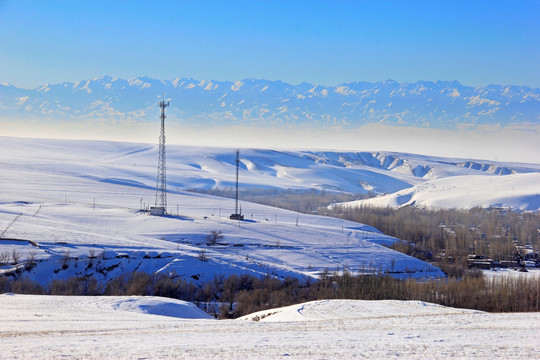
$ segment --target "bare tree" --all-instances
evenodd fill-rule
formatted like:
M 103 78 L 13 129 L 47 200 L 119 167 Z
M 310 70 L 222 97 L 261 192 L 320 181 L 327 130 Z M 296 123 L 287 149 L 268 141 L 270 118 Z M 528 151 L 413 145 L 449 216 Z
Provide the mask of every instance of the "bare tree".
M 71 256 L 71 254 L 70 250 L 64 250 L 62 253 L 62 266 L 65 270 L 68 266 L 68 262 Z
M 88 262 L 87 269 L 92 267 L 93 266 L 93 262 L 96 257 L 96 250 L 94 249 L 89 249 L 88 253 L 88 257 L 89 261 Z
M 9 252 L 10 251 L 2 251 L 4 252 L 0 253 L 0 266 L 7 265 L 11 256 Z
M 223 239 L 225 237 L 222 235 L 222 231 L 218 231 L 212 230 L 210 234 L 206 236 L 207 243 L 210 247 L 211 246 L 215 245 L 218 241 Z
M 11 256 L 13 261 L 13 264 L 16 265 L 19 263 L 20 257 L 21 256 L 20 252 L 13 248 Z
M 202 262 L 208 262 L 209 259 L 207 255 L 206 256 L 206 251 L 202 250 L 199 253 L 198 259 Z
M 27 257 L 25 267 L 26 270 L 29 271 L 35 267 L 36 266 L 36 262 L 35 260 L 36 256 L 36 252 L 32 251 Z

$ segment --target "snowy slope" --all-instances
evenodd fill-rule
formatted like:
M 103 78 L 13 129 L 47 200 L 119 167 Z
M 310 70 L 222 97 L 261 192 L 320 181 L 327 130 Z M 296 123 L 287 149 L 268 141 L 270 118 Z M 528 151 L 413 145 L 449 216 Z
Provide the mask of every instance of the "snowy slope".
M 297 304 L 281 308 L 265 310 L 244 316 L 237 320 L 246 320 L 268 322 L 309 321 L 334 320 L 345 319 L 366 319 L 378 317 L 381 318 L 391 314 L 398 315 L 413 314 L 420 316 L 451 314 L 482 313 L 479 311 L 452 308 L 430 303 L 418 301 L 378 300 L 365 300 L 361 301 L 339 300 L 319 300 L 301 304 Z
M 354 273 L 386 272 L 398 277 L 430 278 L 444 275 L 437 268 L 382 246 L 397 241 L 368 226 L 332 218 L 312 216 L 240 201 L 246 222 L 231 221 L 226 217 L 235 209 L 233 200 L 186 192 L 191 187 L 230 186 L 234 181 L 233 150 L 168 147 L 169 217 L 152 217 L 138 211 L 142 205 L 154 203 L 156 146 L 144 144 L 0 138 L 0 254 L 19 254 L 19 263 L 0 266 L 0 272 L 11 272 L 33 258 L 37 265 L 30 271 L 21 270 L 24 275 L 45 284 L 52 279 L 93 274 L 101 281 L 134 270 L 175 275 L 195 281 L 211 280 L 215 274 L 239 273 L 285 277 L 317 276 L 323 270 L 347 269 Z M 296 358 L 415 358 L 429 356 L 435 358 L 539 358 L 540 314 L 492 314 L 444 307 L 420 302 L 380 301 L 319 301 L 248 315 L 245 320 L 214 321 L 190 303 L 153 297 L 67 297 L 0 294 L 1 323 L 0 342 L 1 358 L 102 358 L 274 359 L 282 356 Z M 513 183 L 512 195 L 531 197 L 540 165 L 523 164 L 489 164 L 479 161 L 435 158 L 409 154 L 247 150 L 242 152 L 241 186 L 276 188 L 372 188 L 376 191 L 405 191 L 434 183 L 448 186 L 479 182 L 478 191 L 491 183 L 506 194 Z M 224 238 L 215 246 L 206 245 L 206 237 L 212 230 L 223 231 Z M 200 260 L 203 251 L 209 261 Z
M 19 253 L 18 265 L 12 259 L 2 269 L 8 272 L 32 259 L 37 260 L 37 266 L 24 274 L 44 284 L 51 279 L 92 274 L 103 280 L 131 271 L 159 272 L 197 281 L 211 280 L 215 274 L 245 273 L 260 276 L 295 277 L 316 276 L 327 268 L 331 271 L 347 269 L 354 273 L 389 272 L 398 277 L 438 277 L 443 275 L 440 270 L 428 264 L 384 247 L 396 240 L 370 227 L 337 219 L 305 215 L 260 205 L 240 202 L 247 220 L 241 223 L 227 219 L 234 209 L 234 201 L 181 191 L 184 186 L 210 181 L 232 184 L 234 175 L 233 154 L 229 151 L 209 150 L 171 147 L 168 165 L 169 217 L 151 217 L 138 210 L 148 204 L 153 204 L 155 195 L 155 150 L 153 146 L 124 143 L 53 141 L 3 138 L 0 159 L 2 169 L 0 201 L 0 253 Z M 241 173 L 243 183 L 273 187 L 293 183 L 302 189 L 305 175 L 294 177 L 295 173 L 310 173 L 320 165 L 295 153 L 261 152 L 252 150 L 249 157 L 253 163 Z M 206 237 L 212 231 L 222 231 L 224 238 L 215 246 L 206 245 Z M 289 175 L 267 176 L 268 169 L 279 169 Z M 347 170 L 344 166 L 322 164 L 328 168 L 321 175 L 333 169 Z M 347 178 L 347 174 L 334 181 Z M 183 163 L 174 160 L 183 159 Z
M 527 174 L 514 174 L 497 177 L 475 176 L 459 176 L 432 180 L 394 193 L 369 199 L 338 204 L 347 207 L 362 206 L 391 207 L 396 208 L 408 205 L 413 205 L 421 207 L 442 208 L 463 208 L 500 206 L 527 211 L 540 211 L 540 173 L 529 173 Z
M 159 272 L 195 280 L 211 280 L 214 274 L 246 273 L 261 276 L 268 274 L 280 277 L 316 276 L 325 269 L 333 270 L 346 268 L 354 272 L 392 271 L 395 276 L 434 277 L 443 275 L 437 268 L 379 245 L 381 243 L 391 243 L 395 240 L 367 226 L 335 219 L 303 215 L 244 202 L 243 207 L 249 219 L 240 224 L 225 217 L 232 212 L 234 204 L 231 200 L 193 195 L 173 195 L 168 200 L 181 204 L 181 215 L 161 218 L 149 216 L 130 209 L 88 204 L 36 203 L 5 203 L 0 205 L 0 226 L 7 229 L 0 241 L 0 251 L 19 252 L 23 261 L 32 256 L 38 261 L 36 268 L 24 274 L 43 283 L 51 279 L 94 274 L 100 279 L 111 278 L 121 273 L 134 271 Z M 213 230 L 223 232 L 224 237 L 217 246 L 206 245 L 206 236 Z M 205 252 L 208 261 L 200 261 L 201 250 Z M 133 207 L 138 206 L 137 200 L 133 199 Z
M 138 317 L 133 313 L 149 315 L 157 315 L 185 319 L 213 319 L 212 317 L 192 303 L 176 299 L 148 296 L 101 296 L 97 297 L 87 296 L 64 296 L 4 294 L 0 296 L 0 301 L 5 305 L 9 304 L 12 300 L 20 304 L 30 304 L 36 308 L 47 309 L 55 309 L 72 311 L 76 311 L 78 320 L 86 316 L 91 317 L 98 313 L 107 313 L 111 315 L 118 315 L 128 317 Z
M 46 140 L 3 137 L 0 143 L 0 254 L 19 254 L 17 266 L 11 258 L 1 271 L 10 271 L 33 258 L 38 264 L 27 275 L 45 284 L 49 279 L 94 274 L 103 280 L 131 271 L 161 272 L 199 281 L 211 279 L 216 274 L 246 273 L 261 276 L 268 274 L 280 277 L 316 276 L 327 268 L 331 271 L 347 269 L 354 273 L 388 272 L 398 277 L 435 277 L 443 275 L 436 267 L 383 247 L 396 241 L 370 227 L 337 219 L 302 214 L 240 201 L 246 221 L 240 223 L 227 219 L 234 210 L 235 201 L 183 191 L 190 188 L 233 187 L 235 179 L 234 152 L 230 149 L 224 149 L 171 146 L 167 148 L 169 217 L 150 217 L 138 210 L 154 203 L 157 150 L 155 145 L 89 141 Z M 323 189 L 356 192 L 392 193 L 368 201 L 398 206 L 405 204 L 456 207 L 500 205 L 529 210 L 538 209 L 538 177 L 540 165 L 437 158 L 410 154 L 388 153 L 349 153 L 325 151 L 280 151 L 249 149 L 241 151 L 240 183 L 242 188 Z M 224 238 L 216 246 L 208 246 L 205 239 L 212 231 L 222 231 Z
M 359 193 L 371 192 L 377 194 L 396 192 L 430 180 L 461 175 L 496 175 L 501 176 L 510 174 L 540 172 L 540 164 L 507 163 L 477 160 L 444 158 L 392 152 L 357 152 L 241 149 L 241 159 L 240 180 L 242 188 L 258 187 L 290 189 L 323 189 Z M 0 164 L 3 168 L 19 172 L 17 176 L 33 178 L 34 174 L 42 181 L 50 179 L 50 185 L 59 190 L 63 185 L 57 175 L 76 178 L 80 181 L 102 182 L 149 189 L 155 187 L 155 177 L 157 161 L 157 145 L 114 142 L 54 140 L 0 137 Z M 168 189 L 173 191 L 197 188 L 206 189 L 232 187 L 235 181 L 235 157 L 233 149 L 199 147 L 169 146 L 167 147 Z
M 340 359 L 361 358 L 370 359 L 393 358 L 429 358 L 522 359 L 539 358 L 540 313 L 514 313 L 492 314 L 467 310 L 447 308 L 426 303 L 391 301 L 322 301 L 296 305 L 286 309 L 273 309 L 267 311 L 274 314 L 260 322 L 237 320 L 215 321 L 188 315 L 175 317 L 125 311 L 114 305 L 131 300 L 138 302 L 147 300 L 175 306 L 171 299 L 132 297 L 72 297 L 17 295 L 0 295 L 0 307 L 2 311 L 2 325 L 0 329 L 0 346 L 3 358 L 40 358 L 131 359 L 135 358 L 174 359 L 274 359 L 282 357 L 297 359 L 317 358 L 326 359 Z M 288 317 L 276 322 L 270 319 L 287 313 Z M 186 306 L 181 301 L 176 306 Z

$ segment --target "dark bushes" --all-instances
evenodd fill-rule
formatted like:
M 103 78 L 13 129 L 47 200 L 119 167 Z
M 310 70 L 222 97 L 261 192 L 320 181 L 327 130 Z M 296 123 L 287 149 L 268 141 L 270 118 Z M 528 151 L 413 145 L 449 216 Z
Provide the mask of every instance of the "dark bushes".
M 134 273 L 117 276 L 101 286 L 94 277 L 74 278 L 63 280 L 53 280 L 45 288 L 23 277 L 15 280 L 7 277 L 0 277 L 0 292 L 11 292 L 28 294 L 81 295 L 147 295 L 162 296 L 194 302 L 209 309 L 216 315 L 218 304 L 220 318 L 234 318 L 261 310 L 285 306 L 313 300 L 330 299 L 352 299 L 375 300 L 391 299 L 402 300 L 418 300 L 454 307 L 474 309 L 493 312 L 515 312 L 540 311 L 540 279 L 533 277 L 497 277 L 486 279 L 481 272 L 468 272 L 460 279 L 452 278 L 427 282 L 422 282 L 411 279 L 401 280 L 386 276 L 364 275 L 354 276 L 346 272 L 340 275 L 324 272 L 318 281 L 303 281 L 293 278 L 281 280 L 269 277 L 259 278 L 247 275 L 215 276 L 213 280 L 197 286 L 192 282 L 159 274 Z
M 100 295 L 104 293 L 102 287 L 94 277 L 86 276 L 84 277 L 72 277 L 65 280 L 53 280 L 49 282 L 47 286 L 48 294 L 55 295 Z

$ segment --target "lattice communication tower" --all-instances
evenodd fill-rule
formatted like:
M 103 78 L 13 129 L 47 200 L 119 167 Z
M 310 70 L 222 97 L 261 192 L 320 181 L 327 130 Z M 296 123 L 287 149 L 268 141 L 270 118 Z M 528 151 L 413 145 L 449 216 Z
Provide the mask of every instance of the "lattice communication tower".
M 159 102 L 159 106 L 161 110 L 160 118 L 161 120 L 161 130 L 159 140 L 159 146 L 158 167 L 157 178 L 156 195 L 155 208 L 154 213 L 156 214 L 160 213 L 165 214 L 167 210 L 166 185 L 166 159 L 165 136 L 165 121 L 166 117 L 165 112 L 165 108 L 169 106 L 169 102 L 164 100 Z

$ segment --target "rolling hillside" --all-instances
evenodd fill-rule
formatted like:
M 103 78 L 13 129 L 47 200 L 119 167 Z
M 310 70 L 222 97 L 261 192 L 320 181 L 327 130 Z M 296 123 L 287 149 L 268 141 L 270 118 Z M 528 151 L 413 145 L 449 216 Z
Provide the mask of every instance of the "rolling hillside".
M 297 277 L 317 277 L 322 271 L 346 269 L 354 273 L 390 273 L 394 276 L 427 278 L 443 276 L 440 270 L 428 264 L 384 247 L 396 240 L 368 226 L 336 219 L 302 214 L 241 201 L 241 208 L 247 220 L 240 222 L 227 219 L 234 209 L 234 201 L 185 191 L 194 188 L 230 188 L 235 184 L 234 152 L 230 149 L 168 146 L 168 217 L 151 217 L 142 210 L 154 204 L 157 146 L 145 144 L 12 138 L 1 138 L 0 163 L 3 175 L 0 179 L 0 251 L 5 259 L 2 270 L 9 273 L 34 260 L 37 265 L 25 273 L 31 278 L 44 283 L 51 279 L 92 274 L 103 280 L 131 271 L 159 272 L 196 281 L 210 280 L 215 274 L 247 273 L 258 276 Z M 248 149 L 241 151 L 240 185 L 242 189 L 256 188 L 277 189 L 312 189 L 381 195 L 368 201 L 399 206 L 414 201 L 419 205 L 458 207 L 499 205 L 538 211 L 538 165 L 510 163 L 490 163 L 477 160 L 447 159 L 396 153 L 346 153 L 326 151 L 279 151 Z M 207 244 L 207 236 L 213 231 L 222 231 L 223 239 L 213 246 Z
M 31 279 L 44 283 L 53 278 L 92 275 L 104 281 L 125 272 L 140 271 L 178 276 L 195 282 L 211 280 L 215 274 L 245 273 L 258 276 L 295 277 L 317 277 L 322 271 L 347 270 L 357 273 L 390 273 L 397 277 L 440 277 L 444 274 L 436 267 L 384 247 L 397 241 L 368 226 L 336 219 L 302 214 L 245 202 L 240 202 L 247 221 L 240 222 L 227 219 L 234 209 L 233 200 L 186 192 L 183 188 L 220 184 L 230 186 L 235 175 L 230 151 L 210 149 L 206 154 L 199 149 L 171 147 L 169 162 L 169 217 L 153 217 L 140 210 L 155 202 L 154 175 L 155 147 L 147 145 L 120 143 L 63 141 L 3 138 L 1 164 L 4 175 L 1 179 L 0 210 L 0 253 L 6 255 L 2 271 L 9 273 L 20 269 Z M 318 173 L 317 163 L 292 153 L 251 151 L 241 175 L 243 186 L 289 187 L 306 188 L 317 180 L 324 189 L 326 181 Z M 213 246 L 207 245 L 207 236 L 213 231 L 222 231 L 223 239 Z M 408 186 L 406 182 L 381 174 L 378 169 L 371 176 L 388 178 L 391 186 Z M 350 184 L 348 176 L 336 176 L 335 184 Z M 28 270 L 26 264 L 35 262 L 36 266 Z M 329 166 L 346 172 L 346 167 Z

